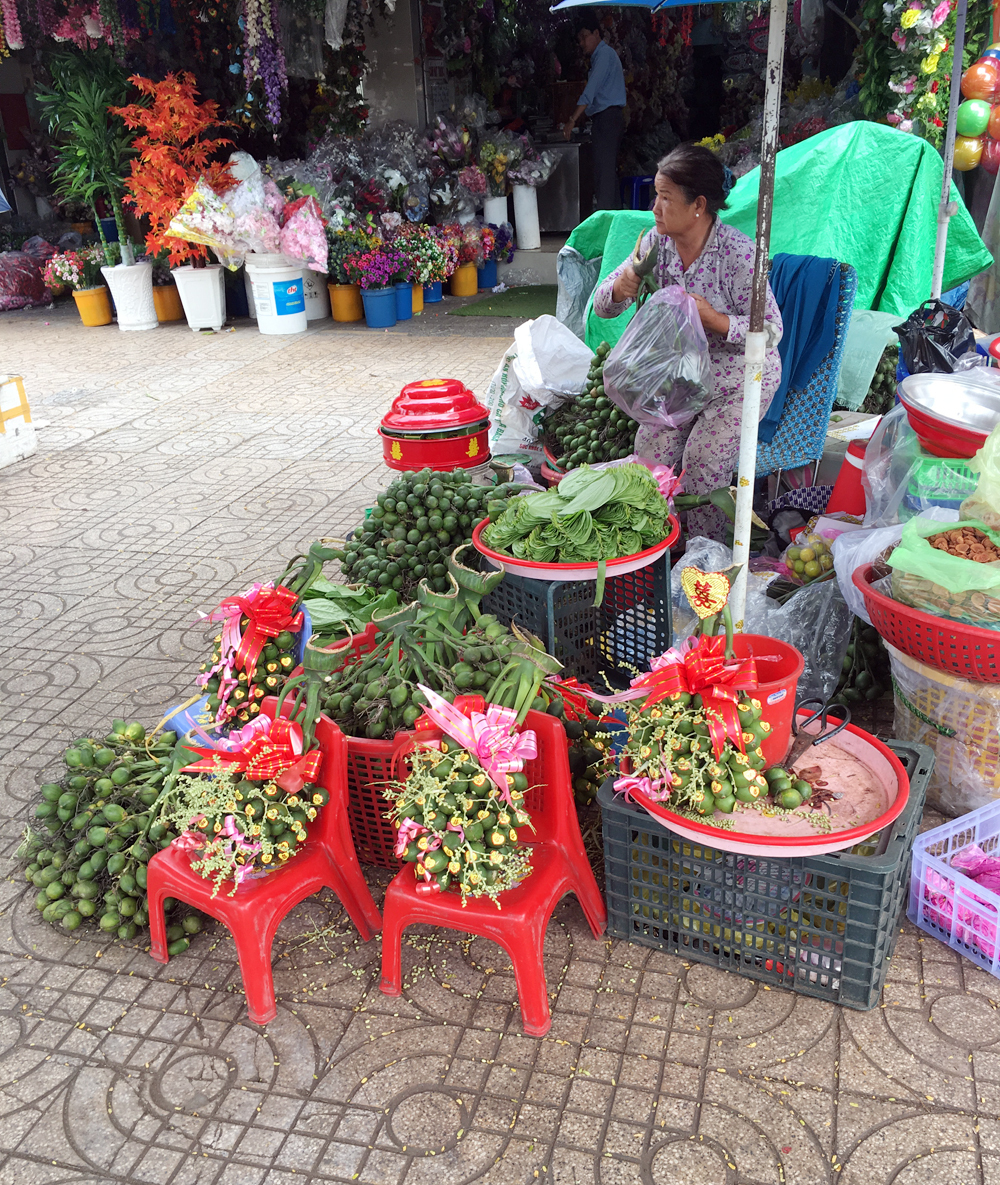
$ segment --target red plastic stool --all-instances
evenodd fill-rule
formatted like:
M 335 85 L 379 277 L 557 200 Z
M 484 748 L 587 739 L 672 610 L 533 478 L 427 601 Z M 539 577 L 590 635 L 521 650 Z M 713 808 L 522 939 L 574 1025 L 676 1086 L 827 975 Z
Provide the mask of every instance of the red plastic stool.
M 558 719 L 530 710 L 524 726 L 536 732 L 539 755 L 524 767 L 531 788 L 525 800 L 535 829 L 531 852 L 532 873 L 521 884 L 501 894 L 501 910 L 488 898 L 468 898 L 464 908 L 458 891 L 427 895 L 417 894 L 413 867 L 406 865 L 387 887 L 383 913 L 382 992 L 393 997 L 401 994 L 401 939 L 405 927 L 422 922 L 487 937 L 505 949 L 514 967 L 525 1035 L 543 1037 L 552 1026 L 543 963 L 544 934 L 556 904 L 569 892 L 575 892 L 596 939 L 603 935 L 608 913 L 586 856 L 573 797 L 565 730 Z
M 381 919 L 362 874 L 351 838 L 347 797 L 347 740 L 336 724 L 322 715 L 315 731 L 324 755 L 317 782 L 331 794 L 311 828 L 308 840 L 286 864 L 263 877 L 246 880 L 232 897 L 226 882 L 213 898 L 211 882 L 190 869 L 191 852 L 172 844 L 149 860 L 147 891 L 151 936 L 151 957 L 162 963 L 169 962 L 163 902 L 169 895 L 194 906 L 222 922 L 234 934 L 250 1021 L 262 1026 L 277 1016 L 270 954 L 277 925 L 294 906 L 326 885 L 337 894 L 365 942 L 381 928 Z M 262 714 L 273 716 L 277 700 L 271 696 L 262 702 Z M 282 715 L 287 715 L 290 705 L 285 704 Z

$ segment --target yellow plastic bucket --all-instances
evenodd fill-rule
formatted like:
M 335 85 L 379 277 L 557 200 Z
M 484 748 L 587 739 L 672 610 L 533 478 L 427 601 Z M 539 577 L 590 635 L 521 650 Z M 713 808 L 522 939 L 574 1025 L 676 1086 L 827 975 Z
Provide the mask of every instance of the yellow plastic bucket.
M 364 319 L 364 310 L 359 286 L 352 284 L 329 284 L 328 289 L 330 296 L 333 320 L 339 322 L 355 322 Z
M 459 266 L 452 275 L 450 285 L 451 294 L 456 297 L 474 296 L 478 294 L 478 275 L 476 263 L 467 263 Z
M 108 325 L 112 322 L 112 313 L 108 290 L 105 285 L 83 290 L 74 290 L 73 296 L 83 324 L 89 327 Z
M 163 323 L 184 320 L 184 313 L 178 290 L 175 284 L 155 286 L 152 288 L 154 305 L 158 322 Z
M 412 313 L 415 315 L 422 312 L 424 308 L 424 290 L 422 284 L 416 283 L 412 287 Z

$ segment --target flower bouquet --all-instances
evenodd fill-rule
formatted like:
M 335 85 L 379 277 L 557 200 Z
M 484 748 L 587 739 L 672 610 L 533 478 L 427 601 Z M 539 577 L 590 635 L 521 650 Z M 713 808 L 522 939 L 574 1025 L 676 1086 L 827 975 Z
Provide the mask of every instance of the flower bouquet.
M 105 263 L 105 255 L 100 245 L 69 252 L 60 253 L 52 256 L 47 262 L 43 271 L 43 278 L 46 286 L 56 295 L 67 288 L 77 291 L 81 291 L 103 285 L 104 281 L 100 269 Z
M 451 245 L 455 253 L 457 266 L 478 262 L 481 250 L 481 227 L 474 223 L 461 224 L 457 223 L 451 223 L 439 228 L 442 239 Z
M 380 246 L 381 242 L 361 229 L 347 229 L 333 230 L 329 224 L 326 231 L 328 244 L 328 275 L 331 283 L 345 285 L 355 283 L 348 272 L 346 264 L 350 257 L 363 253 L 371 247 Z
M 399 236 L 399 241 L 411 263 L 413 282 L 425 286 L 448 279 L 450 257 L 443 244 L 426 228 L 416 228 Z
M 179 776 L 164 806 L 163 817 L 182 833 L 176 843 L 191 852 L 191 869 L 213 882 L 213 897 L 227 880 L 233 883 L 228 895 L 235 894 L 244 880 L 281 866 L 296 854 L 297 847 L 309 837 L 307 828 L 330 798 L 327 790 L 315 784 L 323 757 L 299 723 L 287 718 L 261 716 L 230 737 L 224 749 L 193 749 L 201 758 Z
M 315 197 L 307 196 L 286 205 L 283 210 L 280 237 L 280 250 L 295 259 L 303 261 L 310 269 L 320 273 L 326 273 L 329 265 L 329 253 L 324 220 Z
M 523 880 L 532 868 L 517 829 L 532 826 L 523 802 L 530 783 L 523 771 L 525 762 L 538 756 L 534 731 L 519 729 L 515 711 L 484 702 L 478 697 L 460 697 L 454 706 L 427 686 L 419 686 L 426 700 L 423 717 L 417 721 L 416 746 L 410 758 L 411 771 L 405 782 L 394 783 L 392 818 L 398 828 L 396 856 L 413 865 L 420 893 L 433 894 L 456 888 L 466 897 L 489 896 L 500 909 L 499 894 Z
M 392 287 L 396 283 L 408 282 L 411 274 L 411 266 L 408 258 L 403 252 L 393 248 L 383 246 L 349 256 L 345 262 L 345 269 L 352 283 L 356 283 L 364 290 L 384 289 Z
M 509 182 L 508 171 L 519 163 L 524 155 L 523 144 L 504 133 L 496 133 L 480 141 L 478 163 L 487 178 L 490 197 L 504 197 L 509 191 Z
M 469 165 L 459 171 L 457 179 L 460 190 L 465 197 L 471 202 L 474 207 L 481 207 L 488 190 L 486 174 L 476 165 Z
M 523 185 L 535 188 L 542 186 L 546 183 L 557 165 L 558 161 L 554 154 L 544 151 L 539 154 L 530 149 L 520 161 L 508 169 L 508 175 L 510 182 L 514 185 Z
M 515 250 L 515 244 L 513 227 L 508 221 L 496 226 L 489 224 L 489 229 L 493 232 L 494 242 L 490 258 L 498 263 L 509 263 L 513 261 Z

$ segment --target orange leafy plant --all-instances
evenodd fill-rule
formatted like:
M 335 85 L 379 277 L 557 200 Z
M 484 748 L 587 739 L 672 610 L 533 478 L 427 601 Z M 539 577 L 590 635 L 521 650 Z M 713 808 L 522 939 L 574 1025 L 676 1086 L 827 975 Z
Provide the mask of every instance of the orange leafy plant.
M 218 118 L 218 105 L 212 101 L 198 102 L 195 77 L 185 71 L 168 74 L 161 83 L 135 74 L 128 79 L 149 101 L 112 109 L 131 130 L 142 129 L 142 133 L 133 142 L 138 155 L 124 184 L 130 195 L 126 200 L 138 214 L 147 216 L 151 227 L 145 241 L 150 255 L 167 249 L 172 267 L 188 262 L 202 267 L 207 259 L 207 248 L 166 234 L 171 220 L 202 175 L 214 190 L 221 192 L 233 185 L 229 163 L 210 160 L 219 149 L 233 144 L 229 139 L 207 135 L 211 130 L 231 126 Z

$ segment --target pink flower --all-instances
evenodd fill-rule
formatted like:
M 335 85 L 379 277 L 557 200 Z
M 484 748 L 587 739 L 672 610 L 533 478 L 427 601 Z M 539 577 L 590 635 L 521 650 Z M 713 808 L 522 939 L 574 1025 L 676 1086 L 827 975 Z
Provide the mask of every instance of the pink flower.
M 891 38 L 892 41 L 902 53 L 906 48 L 906 40 L 905 35 L 901 29 L 898 28 L 893 31 Z
M 944 22 L 948 15 L 950 10 L 950 5 L 949 0 L 942 0 L 933 11 L 932 16 L 932 27 L 937 28 Z
M 901 118 L 896 112 L 889 112 L 886 117 L 888 123 L 893 126 L 897 126 L 900 122 Z

